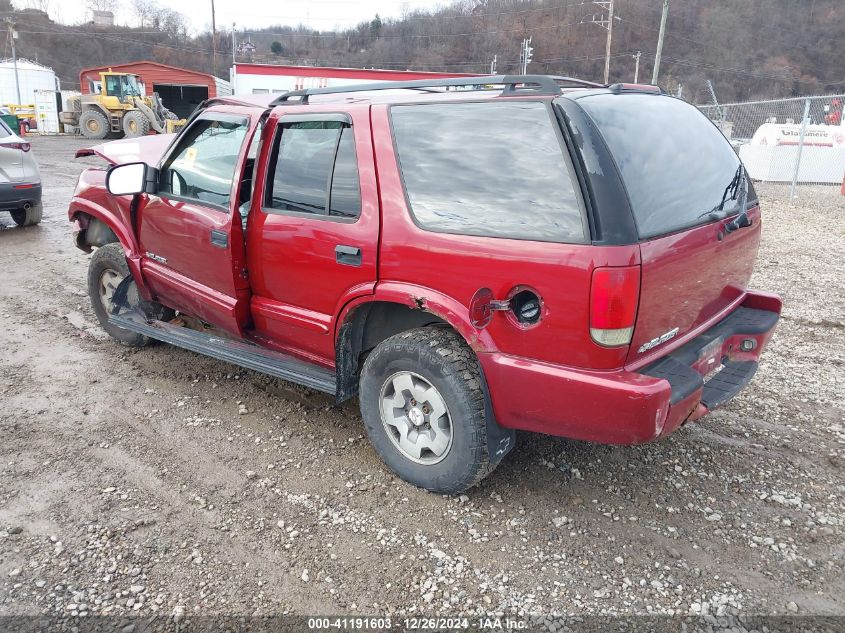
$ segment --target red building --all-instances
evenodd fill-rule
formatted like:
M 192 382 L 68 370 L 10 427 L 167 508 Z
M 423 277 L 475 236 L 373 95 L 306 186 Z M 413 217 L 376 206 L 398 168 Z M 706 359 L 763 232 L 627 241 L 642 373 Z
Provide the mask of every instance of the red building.
M 84 69 L 80 73 L 80 89 L 83 94 L 90 94 L 95 91 L 95 87 L 100 81 L 99 73 L 109 71 L 130 73 L 139 75 L 148 95 L 157 92 L 167 107 L 181 117 L 187 117 L 199 103 L 206 99 L 231 94 L 229 82 L 209 74 L 175 67 L 150 61 L 138 61 L 128 63 Z

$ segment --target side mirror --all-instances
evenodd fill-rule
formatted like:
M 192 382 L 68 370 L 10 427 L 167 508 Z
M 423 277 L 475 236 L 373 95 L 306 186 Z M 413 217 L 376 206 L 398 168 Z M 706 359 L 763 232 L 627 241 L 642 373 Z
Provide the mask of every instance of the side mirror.
M 111 195 L 132 195 L 142 193 L 154 193 L 156 182 L 156 170 L 141 162 L 117 165 L 110 168 L 106 176 L 106 186 Z

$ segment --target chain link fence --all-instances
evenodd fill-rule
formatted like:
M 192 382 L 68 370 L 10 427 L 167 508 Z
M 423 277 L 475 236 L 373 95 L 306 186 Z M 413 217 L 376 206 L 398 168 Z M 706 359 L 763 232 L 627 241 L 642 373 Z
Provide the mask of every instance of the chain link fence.
M 845 95 L 829 95 L 714 105 L 698 105 L 699 109 L 720 127 L 737 151 L 752 178 L 761 181 L 799 183 L 841 184 L 845 176 L 845 128 L 842 113 Z

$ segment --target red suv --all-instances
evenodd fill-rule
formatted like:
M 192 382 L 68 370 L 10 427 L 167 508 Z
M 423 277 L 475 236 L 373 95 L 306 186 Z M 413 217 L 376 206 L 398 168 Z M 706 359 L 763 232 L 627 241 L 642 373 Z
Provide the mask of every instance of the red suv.
M 154 338 L 335 395 L 339 402 L 358 395 L 366 431 L 384 462 L 403 479 L 431 490 L 453 494 L 477 483 L 514 447 L 515 428 L 613 444 L 636 444 L 662 437 L 726 401 L 749 382 L 780 315 L 780 298 L 747 289 L 761 232 L 760 210 L 752 185 L 730 144 L 699 110 L 650 86 L 599 84 L 551 76 L 493 76 L 303 90 L 270 97 L 225 97 L 204 102 L 178 135 L 118 141 L 79 152 L 103 156 L 112 167 L 84 171 L 69 207 L 77 247 L 92 250 L 88 284 L 94 310 L 106 331 L 126 345 L 141 346 Z

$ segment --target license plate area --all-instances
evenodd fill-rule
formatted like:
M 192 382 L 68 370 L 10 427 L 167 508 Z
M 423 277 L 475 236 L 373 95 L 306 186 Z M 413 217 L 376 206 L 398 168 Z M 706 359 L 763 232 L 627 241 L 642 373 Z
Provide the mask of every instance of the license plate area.
M 721 338 L 713 341 L 700 350 L 697 361 L 692 365 L 698 373 L 702 375 L 705 384 L 723 368 L 724 351 L 723 350 L 725 341 Z

